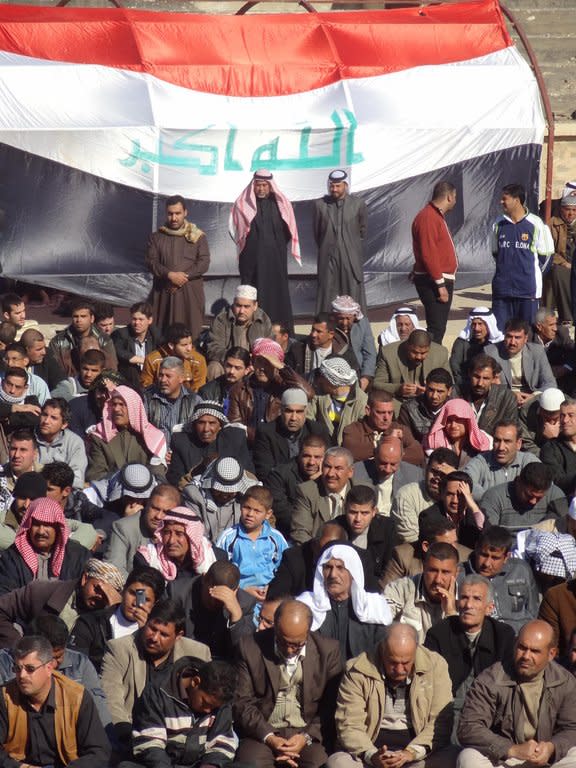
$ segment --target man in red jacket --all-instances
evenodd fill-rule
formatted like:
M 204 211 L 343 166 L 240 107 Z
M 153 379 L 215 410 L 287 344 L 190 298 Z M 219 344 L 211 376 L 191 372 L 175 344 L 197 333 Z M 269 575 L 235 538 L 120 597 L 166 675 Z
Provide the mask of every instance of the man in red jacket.
M 412 224 L 413 249 L 415 260 L 412 276 L 419 298 L 424 306 L 427 328 L 434 342 L 441 344 L 444 336 L 451 305 L 458 262 L 453 241 L 445 220 L 445 214 L 455 207 L 457 199 L 456 187 L 448 181 L 441 181 L 436 184 L 433 190 L 432 200 L 418 213 Z

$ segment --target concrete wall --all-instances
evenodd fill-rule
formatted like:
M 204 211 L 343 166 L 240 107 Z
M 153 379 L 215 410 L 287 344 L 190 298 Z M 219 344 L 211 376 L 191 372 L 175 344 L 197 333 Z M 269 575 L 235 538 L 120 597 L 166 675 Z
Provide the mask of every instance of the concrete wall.
M 564 122 L 556 122 L 555 129 L 553 167 L 553 182 L 552 186 L 553 198 L 559 197 L 566 181 L 576 180 L 576 121 Z M 540 183 L 541 196 L 543 199 L 545 192 L 547 137 L 543 149 L 541 166 Z

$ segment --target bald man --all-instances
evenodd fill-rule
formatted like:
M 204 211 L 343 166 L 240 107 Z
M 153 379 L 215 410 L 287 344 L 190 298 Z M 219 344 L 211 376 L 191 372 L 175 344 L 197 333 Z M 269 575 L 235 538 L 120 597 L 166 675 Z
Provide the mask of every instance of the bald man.
M 235 728 L 241 740 L 236 758 L 239 762 L 256 765 L 260 768 L 274 768 L 276 761 L 301 768 L 318 768 L 326 762 L 331 745 L 322 741 L 332 721 L 337 688 L 342 671 L 338 641 L 322 637 L 311 631 L 312 614 L 308 606 L 295 600 L 286 600 L 278 607 L 274 616 L 274 627 L 241 639 L 239 647 L 240 658 L 236 699 L 233 707 Z
M 400 768 L 407 763 L 423 768 L 450 768 L 454 765 L 455 751 L 449 748 L 452 719 L 451 683 L 446 662 L 441 656 L 419 645 L 416 630 L 408 624 L 394 623 L 386 627 L 384 636 L 374 651 L 363 653 L 349 665 L 340 685 L 335 716 L 338 740 L 343 750 L 332 755 L 328 762 L 328 768 L 354 768 L 363 764 L 375 768 Z
M 375 451 L 374 458 L 354 463 L 354 484 L 373 485 L 377 494 L 377 506 L 378 514 L 388 517 L 391 511 L 392 503 L 398 492 L 403 486 L 414 482 L 419 483 L 423 478 L 423 472 L 421 468 L 403 461 L 404 452 L 402 440 L 393 435 L 381 438 Z
M 464 749 L 458 757 L 457 768 L 491 768 L 506 764 L 513 759 L 516 764 L 529 763 L 533 766 L 551 765 L 572 768 L 576 765 L 576 681 L 571 673 L 556 663 L 557 643 L 552 626 L 541 620 L 533 620 L 523 626 L 516 641 L 512 663 L 497 662 L 479 675 L 469 691 L 461 714 L 457 736 Z

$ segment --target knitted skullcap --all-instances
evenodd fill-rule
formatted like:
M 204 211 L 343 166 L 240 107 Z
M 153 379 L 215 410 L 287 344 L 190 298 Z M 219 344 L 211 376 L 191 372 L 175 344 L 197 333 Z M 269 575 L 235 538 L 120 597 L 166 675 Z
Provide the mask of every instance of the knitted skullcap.
M 257 290 L 254 286 L 248 285 L 239 285 L 236 289 L 234 296 L 234 298 L 241 298 L 253 301 L 257 301 Z
M 539 397 L 539 405 L 543 410 L 553 412 L 560 410 L 560 406 L 564 403 L 566 398 L 565 393 L 559 389 L 551 387 L 542 392 Z
M 320 367 L 320 374 L 331 384 L 335 386 L 353 386 L 357 381 L 357 374 L 343 358 L 337 357 L 323 361 Z
M 282 395 L 281 402 L 281 406 L 299 405 L 308 406 L 308 398 L 304 390 L 297 388 L 291 388 L 284 391 Z
M 156 479 L 145 465 L 137 463 L 129 463 L 123 467 L 119 473 L 115 484 L 109 494 L 108 501 L 114 501 L 124 496 L 129 496 L 133 498 L 148 499 L 157 483 Z
M 217 419 L 223 424 L 227 424 L 228 420 L 224 412 L 223 407 L 218 401 L 206 400 L 199 403 L 195 406 L 191 420 L 193 422 L 206 415 L 212 416 Z

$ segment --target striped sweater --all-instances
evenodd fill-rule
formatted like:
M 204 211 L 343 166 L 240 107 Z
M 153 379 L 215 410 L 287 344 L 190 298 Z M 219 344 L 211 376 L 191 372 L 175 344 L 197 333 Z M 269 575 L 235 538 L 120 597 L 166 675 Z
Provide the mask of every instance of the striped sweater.
M 149 684 L 145 688 L 135 707 L 133 719 L 133 752 L 138 763 L 147 768 L 171 768 L 175 766 L 192 766 L 199 763 L 222 767 L 231 764 L 239 742 L 233 728 L 231 705 L 227 704 L 209 714 L 196 714 L 192 712 L 181 688 L 182 672 L 194 665 L 199 666 L 204 662 L 186 656 L 175 663 L 170 680 L 166 685 L 159 687 Z

